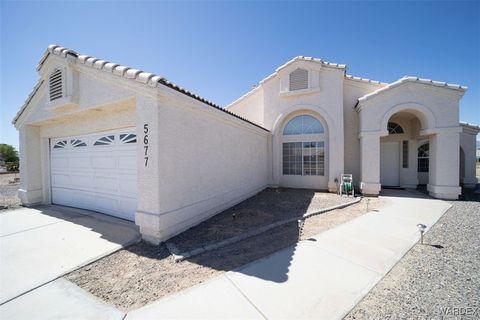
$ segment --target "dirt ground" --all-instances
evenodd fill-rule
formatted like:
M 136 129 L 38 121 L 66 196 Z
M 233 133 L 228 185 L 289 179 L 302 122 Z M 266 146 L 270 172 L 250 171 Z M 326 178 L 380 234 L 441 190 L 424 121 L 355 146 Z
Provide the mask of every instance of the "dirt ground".
M 358 203 L 343 209 L 339 209 L 309 218 L 305 221 L 303 232 L 300 236 L 297 223 L 291 223 L 271 230 L 265 233 L 225 247 L 196 256 L 180 262 L 174 262 L 173 258 L 164 245 L 152 246 L 142 242 L 115 253 L 76 271 L 66 276 L 66 278 L 107 302 L 126 312 L 141 307 L 158 299 L 203 282 L 226 271 L 231 270 L 273 253 L 283 248 L 294 245 L 300 240 L 304 240 L 361 215 L 366 212 L 366 200 L 364 199 Z M 383 205 L 379 198 L 370 198 L 369 209 L 374 210 Z
M 0 174 L 0 212 L 2 212 L 2 209 L 6 209 L 18 207 L 22 204 L 21 203 L 18 194 L 19 182 L 11 183 L 10 182 L 19 177 L 19 173 L 8 173 L 6 174 Z
M 353 201 L 354 199 L 350 197 L 340 197 L 339 195 L 325 192 L 316 192 L 315 190 L 280 188 L 267 188 L 256 195 L 220 213 L 200 224 L 188 230 L 169 240 L 169 242 L 174 243 L 181 252 L 193 250 L 199 247 L 215 243 L 243 234 L 248 231 L 260 228 L 278 221 L 296 217 L 301 218 L 303 214 L 307 213 L 316 212 L 325 208 Z

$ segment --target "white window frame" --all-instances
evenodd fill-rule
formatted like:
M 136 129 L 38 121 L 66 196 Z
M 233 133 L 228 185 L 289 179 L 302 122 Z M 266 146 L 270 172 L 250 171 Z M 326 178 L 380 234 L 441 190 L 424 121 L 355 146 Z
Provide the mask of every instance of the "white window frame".
M 327 172 L 327 144 L 325 130 L 325 124 L 317 117 L 311 114 L 306 113 L 304 114 L 298 114 L 289 118 L 281 129 L 281 133 L 282 137 L 281 142 L 281 175 L 286 176 L 298 176 L 325 177 Z M 305 142 L 323 142 L 324 159 L 323 160 L 323 175 L 304 175 L 304 164 L 303 143 Z M 302 175 L 296 175 L 284 174 L 283 148 L 283 144 L 291 142 L 302 142 Z M 289 135 L 284 135 L 283 133 L 285 128 L 291 120 L 299 116 L 305 116 L 303 115 L 311 116 L 320 122 L 324 130 L 324 133 L 311 134 Z

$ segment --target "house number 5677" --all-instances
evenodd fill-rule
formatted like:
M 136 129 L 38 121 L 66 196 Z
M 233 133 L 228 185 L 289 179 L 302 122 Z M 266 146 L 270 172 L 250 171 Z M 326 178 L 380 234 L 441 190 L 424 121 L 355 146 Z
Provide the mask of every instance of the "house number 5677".
M 148 153 L 148 147 L 149 149 L 148 142 L 148 134 L 149 130 L 147 122 L 143 127 L 144 129 L 144 135 L 143 139 L 144 147 L 144 155 L 145 167 L 147 167 L 148 163 L 148 158 L 149 160 Z

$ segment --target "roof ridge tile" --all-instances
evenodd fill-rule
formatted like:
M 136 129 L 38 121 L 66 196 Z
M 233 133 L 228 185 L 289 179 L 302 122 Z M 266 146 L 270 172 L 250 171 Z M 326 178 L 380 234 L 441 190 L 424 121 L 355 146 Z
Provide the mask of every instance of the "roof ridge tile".
M 64 58 L 68 55 L 72 55 L 78 61 L 86 66 L 91 67 L 95 69 L 113 73 L 114 75 L 119 76 L 139 82 L 154 88 L 158 87 L 158 84 L 161 84 L 177 91 L 217 109 L 244 121 L 261 129 L 269 132 L 269 130 L 228 110 L 184 88 L 177 85 L 158 75 L 107 61 L 86 55 L 82 55 L 70 49 L 53 44 L 48 46 L 37 67 L 37 71 L 41 69 L 49 54 L 57 55 Z M 43 82 L 43 80 L 39 81 L 27 100 L 21 108 L 13 120 L 14 125 L 40 86 Z

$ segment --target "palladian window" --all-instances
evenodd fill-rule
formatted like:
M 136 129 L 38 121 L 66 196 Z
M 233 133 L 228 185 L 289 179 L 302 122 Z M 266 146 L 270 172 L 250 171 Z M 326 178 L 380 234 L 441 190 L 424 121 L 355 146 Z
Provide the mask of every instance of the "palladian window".
M 294 118 L 288 122 L 283 131 L 283 175 L 323 176 L 325 173 L 325 156 L 324 133 L 324 128 L 320 121 L 309 115 L 302 115 Z
M 324 133 L 324 129 L 321 123 L 317 119 L 312 116 L 308 115 L 302 115 L 294 118 L 288 122 L 284 129 L 283 135 L 291 135 L 314 134 L 319 134 Z

